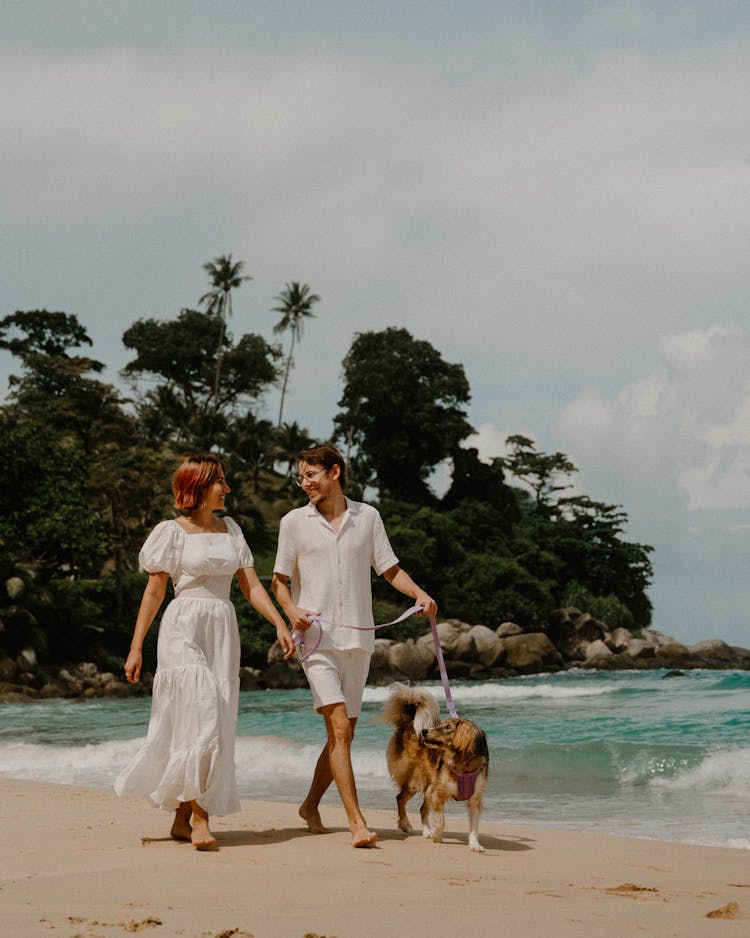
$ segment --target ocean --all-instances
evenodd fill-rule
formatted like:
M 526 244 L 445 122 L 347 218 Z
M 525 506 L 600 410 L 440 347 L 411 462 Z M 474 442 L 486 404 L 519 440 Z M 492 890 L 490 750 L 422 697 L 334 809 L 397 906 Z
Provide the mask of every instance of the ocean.
M 606 672 L 576 671 L 478 683 L 456 682 L 451 688 L 459 715 L 474 720 L 486 731 L 491 752 L 484 817 L 498 823 L 530 825 L 750 849 L 750 671 L 690 671 L 673 678 L 664 671 Z M 0 776 L 106 788 L 139 747 L 147 726 L 151 698 L 62 700 L 0 705 Z M 323 722 L 311 709 L 308 690 L 271 691 L 241 693 L 236 758 L 240 794 L 243 799 L 300 802 L 324 739 Z M 376 720 L 388 689 L 368 686 L 355 740 L 353 760 L 362 807 L 395 810 L 395 795 L 383 757 L 391 728 Z M 465 805 L 449 803 L 448 820 L 458 830 L 464 830 Z M 440 683 L 430 686 L 447 716 Z M 338 804 L 337 793 L 330 791 L 323 804 Z M 409 814 L 417 815 L 419 799 L 410 802 Z

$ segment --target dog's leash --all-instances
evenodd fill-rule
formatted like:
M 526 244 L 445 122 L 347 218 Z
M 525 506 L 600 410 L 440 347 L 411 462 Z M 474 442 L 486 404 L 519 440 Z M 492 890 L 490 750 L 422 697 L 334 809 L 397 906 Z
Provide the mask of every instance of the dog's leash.
M 449 713 L 452 718 L 457 718 L 457 713 L 453 700 L 437 628 L 435 617 L 430 616 L 430 625 L 446 702 Z M 318 615 L 310 615 L 310 620 L 316 624 L 318 631 L 314 642 L 311 648 L 307 650 L 305 639 L 306 631 L 293 630 L 292 637 L 298 649 L 305 648 L 304 654 L 299 655 L 300 664 L 306 661 L 318 648 L 322 639 L 324 624 L 335 628 L 335 623 L 329 621 Z M 345 627 L 360 631 L 373 631 L 400 623 L 414 614 L 423 611 L 424 607 L 420 605 L 414 605 L 397 618 L 389 622 L 367 627 L 349 626 Z

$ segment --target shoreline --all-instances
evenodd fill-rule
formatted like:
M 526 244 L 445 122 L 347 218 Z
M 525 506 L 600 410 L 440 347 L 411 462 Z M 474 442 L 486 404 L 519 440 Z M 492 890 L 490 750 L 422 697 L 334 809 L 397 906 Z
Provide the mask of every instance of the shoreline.
M 213 827 L 221 848 L 214 854 L 200 853 L 167 837 L 171 817 L 139 799 L 118 799 L 111 790 L 0 778 L 0 798 L 5 835 L 0 843 L 0 891 L 6 932 L 24 938 L 54 934 L 68 938 L 112 938 L 134 932 L 189 938 L 388 938 L 405 933 L 453 938 L 469 929 L 476 938 L 504 933 L 519 936 L 553 935 L 574 938 L 640 934 L 702 938 L 709 933 L 741 935 L 750 919 L 750 878 L 743 850 L 483 821 L 479 832 L 486 854 L 471 853 L 466 845 L 467 821 L 456 805 L 449 816 L 443 845 L 397 831 L 392 811 L 367 810 L 368 823 L 379 833 L 379 844 L 372 850 L 352 850 L 343 812 L 337 804 L 322 806 L 323 819 L 332 832 L 315 836 L 304 830 L 294 804 L 243 800 L 240 814 L 215 819 Z M 409 814 L 415 827 L 416 799 Z

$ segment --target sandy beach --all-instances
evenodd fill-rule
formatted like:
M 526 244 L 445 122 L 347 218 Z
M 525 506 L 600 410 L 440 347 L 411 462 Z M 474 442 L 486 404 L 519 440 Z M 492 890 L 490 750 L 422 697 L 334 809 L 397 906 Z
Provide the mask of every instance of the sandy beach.
M 750 920 L 750 856 L 747 851 L 486 823 L 479 830 L 486 854 L 471 853 L 466 846 L 466 821 L 458 805 L 451 806 L 443 845 L 397 831 L 391 813 L 369 811 L 367 819 L 380 836 L 376 849 L 352 850 L 340 807 L 324 806 L 323 819 L 332 832 L 314 836 L 301 828 L 294 805 L 245 801 L 240 814 L 215 821 L 214 828 L 222 849 L 204 854 L 167 838 L 170 816 L 140 801 L 119 799 L 110 791 L 4 779 L 0 781 L 3 835 L 0 845 L 0 908 L 3 934 L 13 938 L 112 938 L 132 933 L 190 938 L 390 938 L 403 935 L 442 938 L 497 936 L 613 936 L 650 935 L 658 938 L 747 934 Z

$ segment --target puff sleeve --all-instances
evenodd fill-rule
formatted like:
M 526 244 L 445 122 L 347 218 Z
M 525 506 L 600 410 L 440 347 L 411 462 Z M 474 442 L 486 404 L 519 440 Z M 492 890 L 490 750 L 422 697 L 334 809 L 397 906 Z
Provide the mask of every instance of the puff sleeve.
M 231 517 L 225 516 L 224 520 L 228 530 L 232 536 L 237 550 L 238 558 L 238 569 L 240 569 L 254 566 L 254 559 L 251 551 L 238 524 Z
M 173 576 L 178 567 L 182 550 L 182 540 L 184 533 L 178 524 L 173 521 L 163 521 L 156 525 L 147 538 L 139 554 L 139 566 L 141 570 L 151 573 L 166 572 Z

